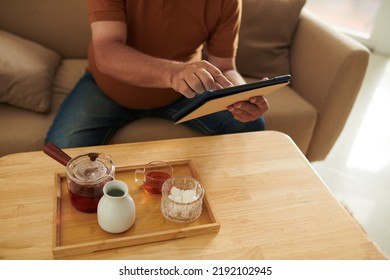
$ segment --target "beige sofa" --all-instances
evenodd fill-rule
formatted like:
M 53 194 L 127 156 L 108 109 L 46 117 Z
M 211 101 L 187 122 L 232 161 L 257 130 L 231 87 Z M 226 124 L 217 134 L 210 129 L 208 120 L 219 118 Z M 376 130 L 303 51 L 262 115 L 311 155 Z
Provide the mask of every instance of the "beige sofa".
M 351 39 L 325 24 L 304 9 L 302 13 L 303 0 L 278 1 L 254 0 L 243 0 L 243 21 L 240 33 L 240 42 L 237 60 L 238 69 L 250 82 L 262 77 L 291 73 L 293 77 L 290 85 L 269 96 L 270 109 L 266 115 L 266 129 L 284 132 L 290 136 L 310 161 L 323 160 L 340 134 L 352 107 L 363 80 L 368 60 L 368 50 Z M 42 149 L 44 139 L 47 131 L 62 101 L 83 73 L 87 64 L 86 51 L 90 36 L 90 31 L 86 14 L 86 1 L 74 0 L 61 1 L 51 0 L 31 0 L 27 1 L 0 1 L 0 156 L 12 153 L 38 150 Z M 127 125 L 118 131 L 110 142 L 116 143 L 196 136 L 200 134 L 182 125 L 174 126 L 172 122 L 160 119 L 146 118 Z

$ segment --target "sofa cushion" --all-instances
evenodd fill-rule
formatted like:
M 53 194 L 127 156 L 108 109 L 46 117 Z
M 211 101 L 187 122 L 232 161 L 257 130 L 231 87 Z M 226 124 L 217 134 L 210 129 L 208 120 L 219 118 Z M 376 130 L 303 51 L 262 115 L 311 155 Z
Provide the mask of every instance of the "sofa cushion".
M 22 152 L 35 151 L 42 150 L 47 132 L 55 116 L 60 105 L 63 101 L 64 96 L 59 94 L 53 93 L 52 104 L 52 109 L 49 113 L 43 114 L 13 106 L 6 104 L 0 104 L 0 127 L 2 131 L 0 139 L 0 157 L 8 154 Z
M 88 59 L 63 59 L 57 71 L 53 84 L 53 91 L 60 94 L 67 95 L 75 86 L 80 79 L 85 73 L 88 63 Z
M 237 56 L 237 67 L 240 73 L 246 76 L 255 78 L 268 77 L 272 77 L 284 74 L 290 73 L 289 56 L 289 50 L 291 43 L 299 18 L 300 12 L 306 1 L 304 0 L 275 0 L 271 1 L 265 0 L 243 0 L 242 21 L 240 31 L 240 35 Z
M 265 114 L 265 130 L 273 130 L 285 133 L 291 137 L 294 142 L 304 154 L 308 151 L 310 143 L 315 127 L 317 123 L 319 114 L 315 107 L 313 106 L 302 97 L 290 86 L 285 86 L 278 90 L 267 96 L 267 100 L 269 104 L 269 109 Z M 258 79 L 243 76 L 247 83 L 256 82 Z
M 265 115 L 265 125 L 266 130 L 274 130 L 288 134 L 304 154 L 308 151 L 310 143 L 318 118 L 318 113 L 314 107 L 304 99 L 289 86 L 282 88 L 275 92 L 267 96 L 267 100 L 269 103 L 270 108 Z
M 128 124 L 119 129 L 113 136 L 110 141 L 110 144 L 116 144 L 134 142 L 138 142 L 159 140 L 181 138 L 195 137 L 200 136 L 204 136 L 205 134 L 188 127 L 184 124 L 174 125 L 174 122 L 166 119 L 158 118 L 153 118 L 142 118 Z
M 50 110 L 51 102 L 51 98 L 52 82 L 61 58 L 57 53 L 40 45 L 7 32 L 0 30 L 0 102 L 6 103 L 26 109 L 32 110 L 38 112 L 46 112 Z
M 68 0 L 64 1 L 50 0 L 29 0 L 27 1 L 0 1 L 0 11 L 5 11 L 0 13 L 0 27 L 1 29 L 43 45 L 60 54 L 62 58 L 82 58 L 87 56 L 87 50 L 91 36 L 91 30 L 88 22 L 87 1 L 77 0 Z

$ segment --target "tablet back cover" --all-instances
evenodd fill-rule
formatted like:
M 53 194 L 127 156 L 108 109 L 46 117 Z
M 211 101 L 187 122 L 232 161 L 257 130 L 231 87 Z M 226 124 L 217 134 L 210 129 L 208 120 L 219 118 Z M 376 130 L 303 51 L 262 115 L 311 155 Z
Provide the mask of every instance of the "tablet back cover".
M 281 83 L 255 89 L 215 99 L 210 100 L 206 102 L 198 108 L 181 118 L 181 119 L 177 120 L 175 124 L 177 124 L 193 119 L 224 110 L 226 110 L 228 106 L 240 101 L 244 101 L 248 100 L 252 97 L 257 96 L 265 96 L 287 85 L 289 83 L 287 82 Z

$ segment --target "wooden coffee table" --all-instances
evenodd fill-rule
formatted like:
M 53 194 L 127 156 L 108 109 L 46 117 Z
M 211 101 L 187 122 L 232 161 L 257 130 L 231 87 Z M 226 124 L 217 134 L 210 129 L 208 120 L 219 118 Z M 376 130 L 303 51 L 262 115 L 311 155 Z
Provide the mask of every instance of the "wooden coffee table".
M 268 131 L 261 132 L 113 145 L 64 150 L 72 157 L 86 152 L 100 152 L 110 155 L 118 168 L 129 166 L 140 166 L 154 160 L 162 160 L 170 162 L 191 161 L 207 191 L 209 199 L 220 224 L 219 231 L 182 238 L 173 238 L 161 241 L 68 256 L 69 259 L 355 259 L 382 259 L 386 258 L 375 246 L 350 214 L 335 199 L 327 187 L 289 137 L 281 133 Z M 66 168 L 39 151 L 9 155 L 0 159 L 0 259 L 53 259 L 53 236 L 55 232 L 53 217 L 56 211 L 55 192 L 55 174 L 64 172 Z

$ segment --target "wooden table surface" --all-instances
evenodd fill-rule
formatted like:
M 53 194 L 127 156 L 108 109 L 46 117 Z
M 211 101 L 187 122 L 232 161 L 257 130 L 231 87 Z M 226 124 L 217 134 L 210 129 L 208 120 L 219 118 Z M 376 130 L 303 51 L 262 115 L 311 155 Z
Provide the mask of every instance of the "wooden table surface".
M 117 166 L 141 165 L 153 160 L 177 161 L 182 160 L 191 160 L 200 174 L 221 226 L 218 233 L 214 233 L 120 248 L 73 256 L 68 259 L 354 259 L 382 259 L 386 258 L 374 245 L 353 218 L 335 199 L 326 186 L 290 138 L 278 132 L 267 131 L 250 133 L 113 145 L 64 150 L 72 157 L 88 152 L 100 152 L 110 155 Z M 10 155 L 0 158 L 0 259 L 52 259 L 53 220 L 54 202 L 54 173 L 65 171 L 65 167 L 50 158 L 41 151 Z

